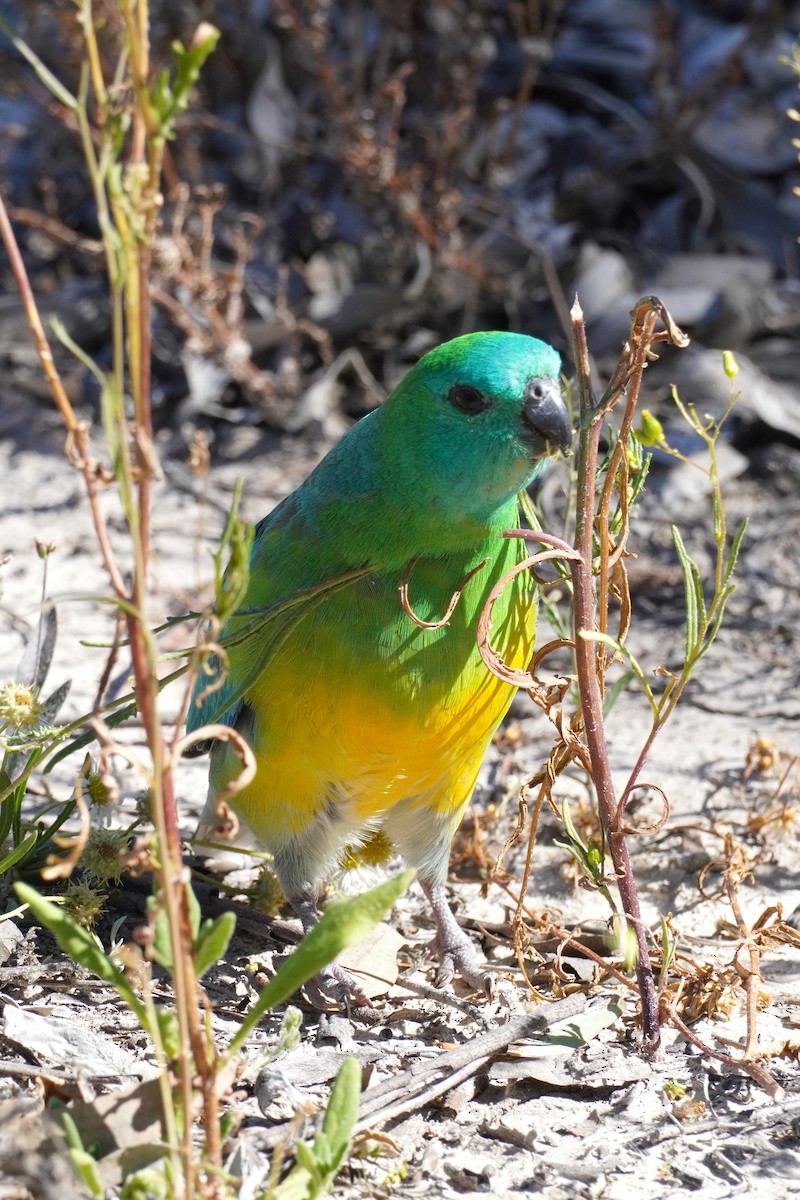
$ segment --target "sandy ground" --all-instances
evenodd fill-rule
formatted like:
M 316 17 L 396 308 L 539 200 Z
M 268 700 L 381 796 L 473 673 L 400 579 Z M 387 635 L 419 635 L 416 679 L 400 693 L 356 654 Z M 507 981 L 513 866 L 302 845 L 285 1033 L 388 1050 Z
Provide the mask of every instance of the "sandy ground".
M 506 1058 L 443 1096 L 387 1120 L 383 1130 L 392 1140 L 378 1157 L 355 1157 L 342 1185 L 347 1195 L 454 1196 L 473 1191 L 503 1196 L 539 1190 L 545 1197 L 725 1197 L 749 1189 L 760 1197 L 785 1196 L 800 1179 L 797 1005 L 800 995 L 800 961 L 795 949 L 777 946 L 763 958 L 764 990 L 771 996 L 758 1025 L 764 1046 L 785 1048 L 772 1066 L 787 1095 L 777 1106 L 748 1076 L 702 1054 L 669 1028 L 657 1060 L 644 1062 L 635 1045 L 632 992 L 606 983 L 591 1003 L 600 1008 L 616 993 L 623 1016 L 608 1016 L 586 1042 L 561 1057 Z M 769 906 L 780 904 L 786 917 L 800 905 L 796 812 L 800 807 L 800 776 L 791 756 L 800 754 L 800 689 L 798 685 L 800 451 L 768 446 L 752 470 L 727 487 L 731 523 L 748 514 L 752 521 L 727 622 L 670 725 L 656 743 L 645 776 L 669 795 L 670 819 L 656 836 L 633 839 L 634 859 L 647 923 L 671 913 L 680 953 L 699 963 L 727 965 L 734 956 L 730 906 L 698 892 L 698 873 L 721 855 L 725 832 L 733 834 L 752 861 L 752 879 L 740 889 L 743 914 L 751 925 Z M 82 647 L 81 639 L 102 640 L 111 627 L 109 609 L 96 601 L 107 590 L 99 569 L 79 476 L 64 463 L 58 434 L 40 411 L 21 412 L 0 445 L 0 550 L 10 557 L 2 571 L 1 675 L 11 676 L 35 619 L 42 573 L 33 538 L 57 545 L 50 560 L 48 590 L 58 605 L 59 641 L 48 685 L 74 680 L 64 715 L 74 717 L 91 706 L 104 652 Z M 265 1102 L 251 1061 L 236 1101 L 245 1123 L 230 1149 L 254 1196 L 275 1131 L 291 1113 L 297 1096 L 320 1102 L 344 1052 L 357 1054 L 372 1073 L 370 1086 L 523 1010 L 529 1000 L 505 937 L 486 934 L 482 947 L 499 972 L 498 1000 L 491 1006 L 463 1002 L 457 1009 L 425 992 L 428 968 L 393 987 L 370 1026 L 306 1012 L 303 1047 L 280 1060 L 280 1079 Z M 323 449 L 314 441 L 269 439 L 243 435 L 236 461 L 216 460 L 199 504 L 196 480 L 171 456 L 154 504 L 154 620 L 196 604 L 210 575 L 206 550 L 218 536 L 235 477 L 245 474 L 245 515 L 256 519 L 301 479 Z M 682 499 L 672 470 L 658 477 L 643 503 L 632 547 L 639 556 L 632 648 L 648 669 L 674 662 L 682 644 L 680 590 L 669 540 L 669 523 L 677 520 L 691 549 L 704 561 L 708 552 L 706 501 Z M 46 936 L 30 934 L 1 970 L 5 999 L 84 1027 L 120 1047 L 148 1074 L 147 1046 L 105 991 L 65 965 Z M 487 855 L 495 854 L 513 825 L 519 784 L 543 761 L 551 738 L 546 720 L 521 696 L 488 759 L 474 801 Z M 527 906 L 567 927 L 602 928 L 608 912 L 597 895 L 576 887 L 552 817 L 543 818 Z M 256 952 L 267 967 L 277 944 L 244 926 L 210 984 L 220 1036 L 229 1035 L 254 985 L 242 966 Z M 648 705 L 630 688 L 620 698 L 609 721 L 610 749 L 618 780 L 623 783 L 649 727 Z M 509 897 L 496 885 L 482 899 L 473 866 L 464 862 L 453 885 L 459 916 L 488 930 L 507 930 Z M 733 1055 L 744 1030 L 741 990 L 723 1020 L 697 1022 L 697 1035 Z M 398 909 L 397 927 L 416 955 L 430 930 L 420 892 L 414 888 Z M 178 783 L 189 832 L 205 795 L 203 760 L 182 765 Z M 36 1158 L 40 1138 L 28 1122 L 29 1169 L 4 1156 L 5 1176 L 42 1171 L 41 1196 L 59 1190 L 54 1166 Z M 766 811 L 785 767 L 788 828 L 757 833 L 751 814 Z M 775 743 L 776 770 L 742 778 L 749 750 L 759 737 Z M 12 1075 L 2 1082 L 2 1099 L 25 1103 L 33 1085 Z M 528 965 L 547 995 L 552 980 L 552 937 L 544 966 Z M 566 978 L 591 979 L 586 962 L 566 953 Z M 585 795 L 577 778 L 562 785 L 578 812 Z M 67 796 L 71 778 L 65 765 L 51 784 L 57 795 Z M 521 871 L 524 846 L 505 860 L 511 879 Z M 253 1052 L 275 1037 L 275 1019 L 254 1038 Z M 640 810 L 642 822 L 658 815 L 652 799 Z M 166 715 L 176 711 L 177 694 L 163 698 Z M 141 785 L 128 773 L 122 795 Z M 141 735 L 135 727 L 123 736 L 135 744 Z

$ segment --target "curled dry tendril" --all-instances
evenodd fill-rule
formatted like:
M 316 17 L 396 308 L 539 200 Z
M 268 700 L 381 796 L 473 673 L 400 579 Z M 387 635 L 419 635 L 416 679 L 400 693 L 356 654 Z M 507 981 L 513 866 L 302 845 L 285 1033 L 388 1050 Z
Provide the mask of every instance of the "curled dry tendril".
M 665 826 L 670 814 L 670 805 L 667 795 L 661 787 L 655 784 L 646 782 L 639 782 L 623 793 L 617 808 L 616 819 L 616 825 L 619 832 L 626 835 L 639 836 L 653 836 L 660 832 Z M 631 796 L 632 792 L 637 790 L 654 792 L 659 795 L 662 802 L 662 812 L 658 820 L 646 825 L 623 823 L 623 818 Z
M 482 611 L 477 630 L 477 643 L 480 654 L 490 671 L 502 680 L 514 686 L 530 689 L 539 689 L 543 683 L 534 673 L 534 664 L 527 671 L 509 666 L 493 648 L 490 642 L 491 623 L 494 606 L 512 580 L 521 573 L 534 568 L 543 562 L 561 559 L 571 563 L 582 563 L 581 557 L 576 550 L 561 540 L 543 532 L 524 530 L 510 530 L 505 533 L 504 537 L 538 542 L 551 547 L 518 563 L 501 578 L 491 591 Z M 533 662 L 538 665 L 546 654 L 571 642 L 564 640 L 549 643 L 537 654 Z
M 405 568 L 398 589 L 401 606 L 405 614 L 421 629 L 436 630 L 447 625 L 455 610 L 466 585 L 488 562 L 488 558 L 483 559 L 465 575 L 453 593 L 443 617 L 436 621 L 426 621 L 417 616 L 410 604 L 408 593 L 411 575 L 418 559 L 417 555 L 409 561 Z
M 252 782 L 256 773 L 256 761 L 254 753 L 246 739 L 235 729 L 228 725 L 218 723 L 203 726 L 191 732 L 177 742 L 173 751 L 173 761 L 177 762 L 190 747 L 196 743 L 217 740 L 227 741 L 232 747 L 241 764 L 241 771 L 215 796 L 215 804 L 219 813 L 228 801 Z M 225 812 L 225 821 L 229 819 L 230 814 Z

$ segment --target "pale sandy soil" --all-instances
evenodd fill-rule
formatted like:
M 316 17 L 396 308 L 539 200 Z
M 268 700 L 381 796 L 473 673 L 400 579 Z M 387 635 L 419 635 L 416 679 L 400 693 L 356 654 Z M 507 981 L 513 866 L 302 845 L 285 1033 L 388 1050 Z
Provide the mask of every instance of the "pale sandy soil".
M 797 951 L 783 946 L 764 956 L 763 975 L 772 1002 L 762 1013 L 760 1031 L 765 1044 L 787 1043 L 786 1056 L 773 1062 L 788 1095 L 778 1107 L 746 1076 L 704 1056 L 668 1028 L 660 1058 L 645 1064 L 630 1033 L 635 1011 L 629 990 L 617 989 L 625 1015 L 568 1057 L 526 1076 L 507 1063 L 480 1070 L 474 1083 L 386 1123 L 397 1153 L 355 1162 L 343 1185 L 347 1195 L 456 1196 L 472 1190 L 502 1196 L 540 1191 L 546 1197 L 724 1197 L 749 1189 L 760 1197 L 785 1196 L 799 1181 L 797 1036 L 800 966 Z M 652 926 L 671 912 L 681 954 L 705 963 L 731 962 L 730 907 L 697 891 L 698 872 L 721 854 L 723 833 L 731 831 L 754 861 L 752 881 L 740 892 L 745 918 L 752 924 L 769 905 L 780 904 L 786 917 L 800 905 L 800 875 L 796 823 L 782 836 L 756 837 L 746 832 L 747 814 L 765 808 L 779 776 L 742 777 L 748 751 L 758 737 L 775 740 L 787 765 L 800 751 L 798 664 L 800 601 L 798 451 L 775 448 L 766 477 L 743 476 L 728 488 L 731 519 L 750 514 L 752 522 L 727 623 L 671 724 L 657 743 L 645 775 L 669 795 L 671 816 L 661 833 L 633 844 L 645 918 Z M 81 639 L 102 640 L 112 628 L 108 609 L 92 598 L 105 593 L 78 475 L 65 465 L 55 433 L 34 409 L 0 444 L 0 550 L 11 556 L 3 571 L 0 675 L 11 676 L 36 617 L 41 569 L 32 538 L 57 544 L 50 562 L 49 593 L 57 602 L 61 632 L 48 684 L 74 679 L 64 715 L 73 717 L 91 706 L 104 652 L 80 646 Z M 497 1003 L 456 1009 L 396 985 L 377 1010 L 377 1024 L 365 1026 L 306 1012 L 304 1047 L 314 1047 L 312 1071 L 306 1048 L 282 1061 L 283 1076 L 313 1100 L 321 1099 L 343 1051 L 358 1054 L 378 1081 L 438 1052 L 442 1044 L 467 1042 L 528 1002 L 512 957 L 502 938 L 482 944 L 502 976 Z M 172 458 L 155 497 L 153 619 L 194 606 L 209 577 L 207 550 L 219 533 L 235 475 L 247 477 L 245 513 L 255 519 L 298 482 L 322 448 L 297 439 L 269 448 L 254 434 L 239 461 L 216 462 L 199 507 L 188 472 Z M 127 1050 L 147 1073 L 147 1046 L 105 991 L 64 966 L 47 937 L 31 935 L 1 970 L 7 998 L 93 1030 Z M 518 786 L 539 765 L 550 743 L 547 722 L 520 696 L 508 730 L 490 753 L 474 800 L 491 855 L 512 827 Z M 598 896 L 575 887 L 562 851 L 552 845 L 557 823 L 543 819 L 528 906 L 570 927 L 585 921 L 601 927 L 608 914 Z M 702 560 L 707 551 L 702 504 L 681 502 L 667 487 L 647 497 L 634 543 L 641 568 L 666 565 L 674 572 L 667 526 L 675 519 Z M 637 593 L 633 648 L 647 668 L 674 661 L 681 642 L 679 586 Z M 245 957 L 260 951 L 267 966 L 275 944 L 245 928 L 210 983 L 220 1033 L 230 1032 L 253 984 L 242 968 Z M 251 1071 L 238 1102 L 246 1116 L 236 1163 L 255 1182 L 274 1120 L 290 1115 L 290 1101 L 257 1107 Z M 622 783 L 648 729 L 648 707 L 632 688 L 621 696 L 609 723 L 611 756 Z M 468 864 L 453 887 L 460 916 L 501 930 L 509 912 L 507 896 L 495 885 L 483 900 Z M 204 796 L 203 760 L 181 766 L 179 786 L 189 833 Z M 411 944 L 421 945 L 428 926 L 421 895 L 415 888 L 400 906 L 396 925 Z M 730 1049 L 745 1029 L 740 1002 L 726 1021 L 701 1020 L 695 1030 L 717 1047 Z M 4 1099 L 32 1095 L 29 1083 L 9 1077 L 1 1085 Z M 51 783 L 56 794 L 67 796 L 71 778 L 66 763 Z M 667 1080 L 683 1085 L 694 1109 L 664 1091 Z M 795 772 L 784 785 L 800 810 L 800 782 Z M 520 871 L 524 852 L 516 850 L 506 862 L 512 876 Z M 584 794 L 575 779 L 562 790 L 578 804 Z M 274 1020 L 254 1039 L 260 1044 L 274 1036 Z M 141 785 L 127 772 L 122 797 Z M 163 700 L 167 716 L 176 710 L 178 693 Z M 122 736 L 136 747 L 141 733 L 135 726 Z M 658 805 L 648 802 L 640 819 L 656 816 Z M 55 1194 L 57 1179 L 35 1194 Z

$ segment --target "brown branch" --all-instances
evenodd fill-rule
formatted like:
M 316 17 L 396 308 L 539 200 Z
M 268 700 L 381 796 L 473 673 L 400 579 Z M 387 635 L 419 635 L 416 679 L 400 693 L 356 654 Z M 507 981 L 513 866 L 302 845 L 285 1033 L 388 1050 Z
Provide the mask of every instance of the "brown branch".
M 636 971 L 642 1006 L 643 1031 L 647 1047 L 655 1050 L 660 1040 L 658 1002 L 652 966 L 627 844 L 617 825 L 618 806 L 605 736 L 602 691 L 598 675 L 595 643 L 580 634 L 597 629 L 596 595 L 591 570 L 595 521 L 595 499 L 598 447 L 602 416 L 609 405 L 596 405 L 591 389 L 588 352 L 582 311 L 576 299 L 572 312 L 575 353 L 580 385 L 580 438 L 577 509 L 576 546 L 582 565 L 573 568 L 576 663 L 580 687 L 584 726 L 600 813 L 606 830 L 623 908 L 636 937 L 638 952 Z M 644 335 L 634 350 L 634 363 L 643 370 L 647 334 L 652 335 L 657 314 L 653 311 L 645 320 Z

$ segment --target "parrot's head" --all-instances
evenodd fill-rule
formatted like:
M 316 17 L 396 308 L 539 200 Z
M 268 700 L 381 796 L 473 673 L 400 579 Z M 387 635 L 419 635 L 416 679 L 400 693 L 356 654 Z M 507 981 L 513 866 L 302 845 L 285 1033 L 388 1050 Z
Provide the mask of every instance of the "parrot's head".
M 396 496 L 416 505 L 426 505 L 444 517 L 487 519 L 537 475 L 549 454 L 570 449 L 572 428 L 559 383 L 560 357 L 550 345 L 532 337 L 509 332 L 486 332 L 461 336 L 430 351 L 408 373 L 386 401 L 381 416 L 382 457 Z

